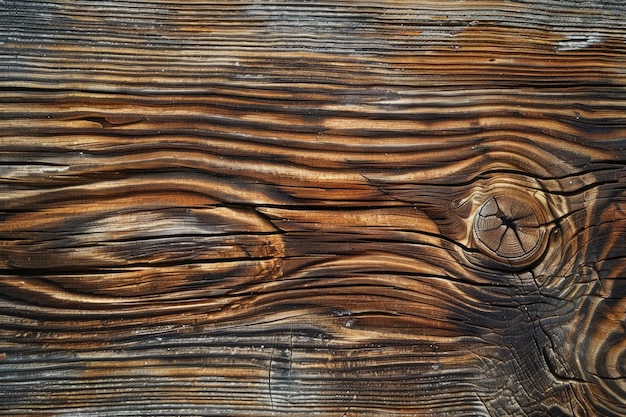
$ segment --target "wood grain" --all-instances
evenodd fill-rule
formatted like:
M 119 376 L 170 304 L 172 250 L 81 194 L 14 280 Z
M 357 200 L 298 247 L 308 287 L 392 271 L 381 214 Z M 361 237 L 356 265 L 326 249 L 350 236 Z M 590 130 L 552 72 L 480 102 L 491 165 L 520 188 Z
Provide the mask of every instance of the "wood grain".
M 622 1 L 419 1 L 250 1 L 220 2 L 0 0 L 0 337 L 0 415 L 377 416 L 626 416 L 626 20 Z

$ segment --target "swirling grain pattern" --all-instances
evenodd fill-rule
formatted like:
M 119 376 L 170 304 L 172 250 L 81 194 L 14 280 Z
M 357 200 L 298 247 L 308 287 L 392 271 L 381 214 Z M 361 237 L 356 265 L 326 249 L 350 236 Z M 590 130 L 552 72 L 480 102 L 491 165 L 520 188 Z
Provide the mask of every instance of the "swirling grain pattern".
M 42 1 L 0 0 L 0 357 L 1 415 L 160 416 L 625 416 L 626 410 L 626 39 L 626 4 L 617 0 L 584 2 L 547 0 L 343 1 Z

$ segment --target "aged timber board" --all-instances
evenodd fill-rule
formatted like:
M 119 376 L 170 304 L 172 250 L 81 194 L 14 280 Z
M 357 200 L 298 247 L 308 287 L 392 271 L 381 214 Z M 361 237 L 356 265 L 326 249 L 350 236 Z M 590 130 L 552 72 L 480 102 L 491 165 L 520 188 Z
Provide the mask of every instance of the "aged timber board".
M 626 416 L 626 4 L 620 0 L 312 1 L 0 1 L 0 415 L 63 416 Z

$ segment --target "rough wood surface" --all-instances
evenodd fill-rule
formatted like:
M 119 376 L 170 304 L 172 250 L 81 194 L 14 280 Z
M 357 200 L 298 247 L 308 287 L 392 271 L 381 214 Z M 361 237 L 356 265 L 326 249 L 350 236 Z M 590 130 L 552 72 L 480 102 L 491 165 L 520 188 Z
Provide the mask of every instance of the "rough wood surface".
M 621 0 L 329 1 L 0 1 L 0 411 L 1 415 L 415 416 L 625 416 L 626 407 L 626 6 Z

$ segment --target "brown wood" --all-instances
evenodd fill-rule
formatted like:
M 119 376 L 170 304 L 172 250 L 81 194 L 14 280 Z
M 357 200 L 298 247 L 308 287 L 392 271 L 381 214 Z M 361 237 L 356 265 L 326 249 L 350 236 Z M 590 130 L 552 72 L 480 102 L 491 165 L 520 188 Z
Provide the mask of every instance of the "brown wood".
M 626 7 L 621 0 L 575 1 L 248 1 L 226 2 L 5 0 L 0 2 L 0 407 L 1 415 L 412 416 L 626 416 Z

